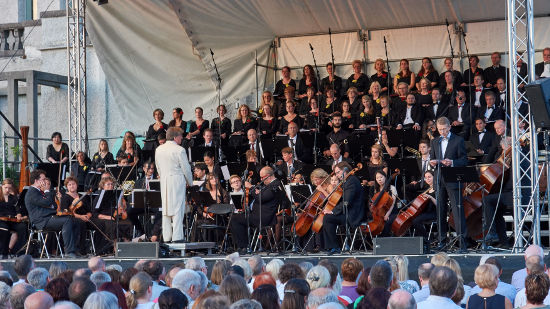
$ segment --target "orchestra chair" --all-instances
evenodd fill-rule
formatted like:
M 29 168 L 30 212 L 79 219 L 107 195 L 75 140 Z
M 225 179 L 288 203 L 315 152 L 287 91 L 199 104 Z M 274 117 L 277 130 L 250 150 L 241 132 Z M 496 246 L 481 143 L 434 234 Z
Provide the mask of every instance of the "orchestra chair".
M 252 236 L 251 246 L 249 247 L 252 247 L 254 252 L 257 251 L 259 243 L 263 238 L 265 236 L 267 240 L 268 244 L 272 251 L 277 251 L 275 235 L 273 224 L 273 225 L 262 226 L 262 231 L 260 231 L 258 227 L 254 228 Z
M 28 254 L 30 243 L 34 235 L 36 235 L 39 244 L 41 248 L 40 255 L 39 259 L 43 257 L 45 252 L 46 259 L 50 259 L 50 255 L 47 249 L 47 242 L 49 234 L 52 233 L 55 235 L 58 251 L 62 259 L 64 257 L 62 247 L 60 241 L 60 232 L 51 230 L 41 229 L 37 229 L 33 226 L 31 226 L 28 239 L 26 246 L 26 250 L 25 254 Z
M 361 242 L 357 251 L 364 249 L 365 253 L 369 252 L 368 251 L 366 241 L 362 230 L 369 230 L 370 235 L 370 230 L 368 225 L 365 221 L 360 224 L 355 228 L 349 227 L 353 230 L 353 234 L 350 229 L 351 242 L 349 245 L 352 251 L 355 245 L 355 242 L 360 239 Z M 345 241 L 346 234 L 345 231 L 345 225 L 339 225 L 337 228 L 337 233 L 339 233 L 342 242 L 342 246 L 341 250 L 343 253 L 346 249 L 347 241 Z
M 91 252 L 95 257 L 96 253 L 96 249 L 95 245 L 94 238 L 96 231 L 92 229 L 88 229 L 87 232 L 91 246 L 92 252 Z
M 428 233 L 428 239 L 427 237 L 428 243 L 431 241 L 432 237 L 432 231 L 435 235 L 436 231 L 435 229 L 434 231 L 434 227 L 437 223 L 437 219 L 433 219 L 435 220 L 428 220 L 421 223 L 426 226 L 430 225 L 429 226 Z M 412 237 L 416 236 L 415 235 L 416 230 L 414 230 L 413 228 Z

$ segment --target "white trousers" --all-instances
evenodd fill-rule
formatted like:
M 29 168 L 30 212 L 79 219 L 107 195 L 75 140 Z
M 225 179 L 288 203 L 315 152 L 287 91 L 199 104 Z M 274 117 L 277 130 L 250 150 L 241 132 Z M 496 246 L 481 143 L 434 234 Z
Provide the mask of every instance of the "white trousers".
M 178 211 L 175 212 L 174 216 L 168 216 L 162 215 L 162 228 L 163 238 L 164 242 L 175 241 L 181 240 L 184 238 L 183 223 L 185 213 L 182 206 Z

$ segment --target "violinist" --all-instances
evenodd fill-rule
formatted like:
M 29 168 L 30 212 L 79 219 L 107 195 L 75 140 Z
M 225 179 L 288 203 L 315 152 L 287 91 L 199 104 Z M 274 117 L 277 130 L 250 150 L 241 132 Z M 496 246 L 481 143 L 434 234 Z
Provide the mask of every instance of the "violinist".
M 281 182 L 274 177 L 274 170 L 270 167 L 263 167 L 260 171 L 260 178 L 263 185 L 253 189 L 250 193 L 250 200 L 253 201 L 249 217 L 249 222 L 251 227 L 259 227 L 260 223 L 262 228 L 271 225 L 275 225 L 276 221 L 276 213 L 283 200 L 284 193 Z M 247 234 L 247 220 L 245 214 L 234 214 L 231 223 L 231 230 L 233 237 L 233 241 L 239 252 L 244 252 L 248 244 L 247 237 L 242 237 Z
M 65 193 L 61 198 L 61 209 L 73 213 L 72 208 L 78 207 L 74 211 L 74 216 L 77 225 L 80 232 L 80 237 L 79 244 L 85 244 L 86 238 L 86 232 L 87 228 L 93 228 L 92 226 L 88 226 L 87 222 L 91 219 L 92 215 L 90 207 L 87 198 L 80 199 L 78 192 L 78 187 L 77 178 L 70 176 L 65 179 L 64 184 L 67 189 Z M 86 246 L 80 246 L 80 255 L 86 255 Z
M 50 183 L 46 181 L 46 172 L 42 170 L 33 170 L 30 175 L 30 179 L 31 185 L 28 190 L 25 197 L 25 205 L 28 211 L 31 222 L 37 229 L 47 229 L 53 231 L 61 231 L 63 238 L 65 257 L 75 258 L 78 246 L 77 242 L 80 238 L 79 231 L 75 219 L 71 216 L 56 216 L 56 210 L 54 200 L 55 196 L 61 199 L 61 193 L 50 190 Z
M 391 236 L 391 227 L 393 222 L 398 214 L 398 208 L 395 206 L 397 198 L 397 191 L 394 185 L 390 185 L 388 188 L 388 192 L 390 196 L 393 200 L 393 204 L 391 206 L 385 214 L 383 218 L 385 222 L 383 231 L 381 236 Z M 388 179 L 387 174 L 382 170 L 378 170 L 375 175 L 374 193 L 378 193 L 382 191 Z M 371 205 L 371 213 L 374 213 L 373 207 L 376 207 L 376 205 Z
M 101 190 L 99 195 L 93 201 L 94 209 L 93 220 L 96 225 L 104 231 L 106 235 L 115 240 L 117 236 L 117 220 L 118 222 L 118 235 L 125 241 L 131 240 L 132 234 L 132 226 L 131 221 L 127 219 L 126 206 L 126 199 L 118 197 L 123 191 L 114 191 L 115 185 L 115 180 L 113 177 L 109 177 L 100 181 L 100 186 Z M 102 243 L 97 247 L 105 249 L 108 245 L 107 240 L 98 235 L 99 239 L 98 243 Z
M 219 226 L 223 225 L 224 218 L 220 215 L 215 215 L 207 212 L 208 207 L 217 204 L 229 204 L 229 194 L 220 184 L 219 178 L 213 174 L 208 174 L 206 178 L 206 183 L 205 187 L 210 195 L 208 200 L 204 206 L 202 213 L 202 217 L 198 219 L 197 226 L 199 226 L 202 224 L 211 224 L 214 222 Z M 202 229 L 202 241 L 215 241 L 219 240 L 221 235 L 216 231 L 211 231 L 210 233 L 208 229 Z
M 92 162 L 92 168 L 96 169 L 98 171 L 103 171 L 105 165 L 109 164 L 113 164 L 116 162 L 114 158 L 112 153 L 109 151 L 109 147 L 108 143 L 105 139 L 101 139 L 99 142 L 98 147 L 98 151 L 94 154 Z
M 323 212 L 325 215 L 323 219 L 322 235 L 324 240 L 324 245 L 325 249 L 330 254 L 340 253 L 340 246 L 338 242 L 338 237 L 336 233 L 337 226 L 346 224 L 346 213 L 343 206 L 347 204 L 347 221 L 351 230 L 358 226 L 363 218 L 364 212 L 364 200 L 363 189 L 359 180 L 355 175 L 348 174 L 352 167 L 346 162 L 339 162 L 334 169 L 334 173 L 339 180 L 343 191 L 342 199 L 340 198 L 335 207 L 331 210 L 324 209 Z
M 7 178 L 2 181 L 2 187 L 0 191 L 0 257 L 3 259 L 7 259 L 9 255 L 15 255 L 20 248 L 22 248 L 26 240 L 27 230 L 27 222 L 22 222 L 28 219 L 25 212 L 16 205 L 18 199 L 16 190 L 12 179 Z
M 430 201 L 428 205 L 417 217 L 413 219 L 411 228 L 414 228 L 416 235 L 423 237 L 425 246 L 428 246 L 428 233 L 424 227 L 424 223 L 433 220 L 437 219 L 437 214 L 435 206 L 436 204 L 436 194 L 434 180 L 435 178 L 433 170 L 426 170 L 423 176 L 423 181 L 419 182 L 414 182 L 408 185 L 407 186 L 407 190 L 414 191 L 422 191 L 424 196 L 429 198 Z

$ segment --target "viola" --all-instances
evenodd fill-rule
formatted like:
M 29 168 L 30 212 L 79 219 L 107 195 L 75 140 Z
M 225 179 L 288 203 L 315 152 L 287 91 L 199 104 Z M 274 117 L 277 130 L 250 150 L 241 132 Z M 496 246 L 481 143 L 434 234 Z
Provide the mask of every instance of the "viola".
M 396 176 L 400 174 L 399 169 L 396 169 L 394 173 L 387 180 L 380 192 L 374 194 L 371 200 L 371 204 L 370 209 L 372 214 L 373 220 L 368 223 L 368 230 L 363 232 L 370 232 L 371 236 L 376 236 L 383 232 L 385 222 L 384 217 L 394 203 L 394 200 L 391 196 L 387 191 L 390 183 L 394 180 Z
M 416 197 L 411 203 L 409 207 L 405 210 L 400 212 L 392 224 L 392 231 L 395 236 L 402 236 L 408 231 L 412 224 L 413 220 L 421 214 L 429 204 L 431 199 L 427 194 L 432 188 L 428 189 Z
M 0 221 L 8 222 L 12 222 L 16 223 L 23 222 L 27 221 L 27 219 L 19 219 L 16 217 L 6 216 L 2 216 L 1 218 L 0 216 Z

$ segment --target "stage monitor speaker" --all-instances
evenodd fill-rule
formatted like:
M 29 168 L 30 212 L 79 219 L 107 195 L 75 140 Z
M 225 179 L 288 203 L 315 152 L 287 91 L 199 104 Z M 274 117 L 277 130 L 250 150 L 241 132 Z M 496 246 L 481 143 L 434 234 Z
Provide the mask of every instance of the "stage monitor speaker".
M 379 238 L 374 238 L 374 255 L 388 255 L 411 254 L 409 255 L 423 254 L 423 237 L 383 237 Z
M 131 242 L 117 242 L 116 246 L 115 255 L 118 258 L 144 258 L 142 259 L 151 258 L 158 258 L 159 252 L 159 242 L 139 242 L 135 243 Z
M 525 86 L 526 95 L 529 102 L 530 110 L 531 115 L 532 115 L 537 129 L 542 128 L 550 128 L 550 78 L 544 78 L 535 81 Z

